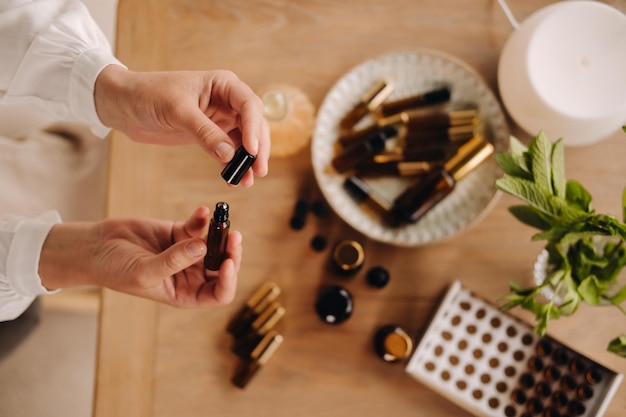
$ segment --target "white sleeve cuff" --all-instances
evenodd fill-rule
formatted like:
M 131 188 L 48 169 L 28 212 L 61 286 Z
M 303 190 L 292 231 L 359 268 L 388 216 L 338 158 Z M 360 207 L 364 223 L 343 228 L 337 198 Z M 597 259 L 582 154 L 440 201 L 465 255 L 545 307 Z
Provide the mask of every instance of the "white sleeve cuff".
M 10 284 L 16 292 L 24 296 L 34 296 L 53 293 L 58 291 L 49 291 L 42 285 L 38 270 L 41 250 L 51 228 L 56 224 L 61 222 L 60 216 L 55 212 L 47 212 L 43 215 L 36 219 L 27 220 L 23 220 L 17 228 L 9 250 L 6 271 L 8 280 Z
M 101 49 L 90 49 L 81 54 L 74 64 L 72 71 L 69 95 L 69 104 L 70 110 L 76 120 L 87 123 L 94 135 L 103 138 L 109 133 L 111 129 L 103 124 L 98 117 L 95 104 L 94 89 L 96 80 L 101 71 L 108 65 L 117 65 L 127 68 L 109 53 Z

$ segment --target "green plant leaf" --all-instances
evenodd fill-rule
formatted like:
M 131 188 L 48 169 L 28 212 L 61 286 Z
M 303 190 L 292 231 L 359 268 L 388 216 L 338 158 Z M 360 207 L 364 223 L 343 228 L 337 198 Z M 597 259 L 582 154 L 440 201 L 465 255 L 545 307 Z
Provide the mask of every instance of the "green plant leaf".
M 542 335 L 546 333 L 549 320 L 558 319 L 561 314 L 559 310 L 553 303 L 541 304 L 534 302 L 533 306 L 530 307 L 531 311 L 536 311 L 536 321 L 535 332 L 536 332 Z
M 508 209 L 511 214 L 521 222 L 527 225 L 540 230 L 549 230 L 552 226 L 550 222 L 550 217 L 545 215 L 540 211 L 533 207 L 525 205 L 517 205 L 515 206 L 510 206 Z
M 495 187 L 499 189 L 519 198 L 547 214 L 553 215 L 559 211 L 549 199 L 545 193 L 536 187 L 534 183 L 528 180 L 518 178 L 514 178 L 509 176 L 505 176 L 496 180 Z
M 612 303 L 616 305 L 620 304 L 626 300 L 626 285 L 625 285 L 618 291 L 612 296 L 607 299 Z
M 586 223 L 588 227 L 586 230 L 595 231 L 597 235 L 610 236 L 619 236 L 622 240 L 626 240 L 626 224 L 619 222 L 613 215 L 597 214 L 593 216 L 590 216 Z
M 554 194 L 559 197 L 566 198 L 566 179 L 565 175 L 564 152 L 564 148 L 562 139 L 558 139 L 552 147 L 551 160 L 552 184 Z
M 592 198 L 590 194 L 581 184 L 574 180 L 568 180 L 566 183 L 566 198 L 567 202 L 583 211 L 588 212 L 592 212 L 591 206 Z
M 537 136 L 532 139 L 528 147 L 531 158 L 531 170 L 533 175 L 534 183 L 539 189 L 541 191 L 551 195 L 553 195 L 551 175 L 551 169 L 550 165 L 552 145 L 550 141 L 544 133 L 540 132 Z
M 527 147 L 514 137 L 510 138 L 510 153 L 501 153 L 496 158 L 505 175 L 494 182 L 496 188 L 521 200 L 526 204 L 508 207 L 511 214 L 521 222 L 538 230 L 531 240 L 546 240 L 545 248 L 548 252 L 549 273 L 544 283 L 526 288 L 510 282 L 510 293 L 504 297 L 506 303 L 501 309 L 507 310 L 518 306 L 533 313 L 536 321 L 535 330 L 541 334 L 545 333 L 550 320 L 575 313 L 582 302 L 592 305 L 598 305 L 605 301 L 611 301 L 625 315 L 626 311 L 620 304 L 626 300 L 626 285 L 617 290 L 609 289 L 626 266 L 626 186 L 622 191 L 621 200 L 622 222 L 608 214 L 596 214 L 592 207 L 592 196 L 578 181 L 566 179 L 563 140 L 552 142 L 541 132 L 532 139 Z M 622 355 L 626 357 L 626 335 L 612 345 L 614 349 L 621 349 Z M 611 241 L 600 251 L 594 243 L 597 237 L 611 237 Z M 553 296 L 546 301 L 543 290 L 547 285 L 551 288 Z
M 609 346 L 608 344 L 607 350 L 620 356 L 625 357 L 626 357 L 626 335 L 623 334 L 610 341 Z
M 510 153 L 514 155 L 521 156 L 528 152 L 528 148 L 518 139 L 514 136 L 510 136 L 509 139 L 509 145 Z
M 529 169 L 523 156 L 519 156 L 506 153 L 497 153 L 496 156 L 496 160 L 498 164 L 503 170 L 507 174 L 516 177 L 523 178 L 528 180 L 532 180 L 533 178 L 532 174 Z
M 622 221 L 626 223 L 626 187 L 625 187 L 622 193 Z
M 580 296 L 576 290 L 576 284 L 575 284 L 571 274 L 569 272 L 563 274 L 562 284 L 564 289 L 563 302 L 561 305 L 561 313 L 565 316 L 570 316 L 575 313 L 579 306 L 582 300 Z
M 541 190 L 532 182 L 524 179 L 507 176 L 496 180 L 495 187 L 516 197 L 526 202 L 546 214 L 558 220 L 562 224 L 566 224 L 578 222 L 586 217 L 587 213 L 574 207 L 568 206 L 565 200 L 548 194 Z
M 607 288 L 599 282 L 595 276 L 591 275 L 581 281 L 578 287 L 578 292 L 585 303 L 594 306 L 600 305 L 601 295 Z
M 606 260 L 606 263 L 604 267 L 593 266 L 590 272 L 597 276 L 599 280 L 608 284 L 616 282 L 618 276 L 626 265 L 626 248 L 623 241 L 618 242 L 608 241 L 602 250 L 603 256 Z

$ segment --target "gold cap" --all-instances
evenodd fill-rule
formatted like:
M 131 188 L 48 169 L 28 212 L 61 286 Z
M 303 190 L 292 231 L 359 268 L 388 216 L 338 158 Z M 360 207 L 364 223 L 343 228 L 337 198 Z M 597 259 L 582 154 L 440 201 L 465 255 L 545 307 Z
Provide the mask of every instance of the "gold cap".
M 381 358 L 388 362 L 395 362 L 406 358 L 411 354 L 413 347 L 412 339 L 404 329 L 398 326 L 390 324 L 382 327 L 377 331 L 374 337 L 375 347 L 376 351 Z
M 368 111 L 373 111 L 379 107 L 388 97 L 392 93 L 393 89 L 393 85 L 388 83 L 384 80 L 378 80 L 370 89 L 365 92 L 361 98 L 361 102 L 367 105 Z
M 402 161 L 397 164 L 398 171 L 401 176 L 412 176 L 429 172 L 432 166 L 429 162 L 421 161 Z
M 335 247 L 333 253 L 333 259 L 336 265 L 341 272 L 348 273 L 357 271 L 364 263 L 365 255 L 364 249 L 359 242 L 352 240 L 345 240 L 338 243 Z
M 256 360 L 259 365 L 263 365 L 267 363 L 271 357 L 283 341 L 283 336 L 275 331 L 273 331 L 265 335 L 265 336 L 259 343 L 251 353 L 249 357 L 253 360 Z
M 494 146 L 478 134 L 471 139 L 461 146 L 460 146 L 455 155 L 444 164 L 444 168 L 449 172 L 456 181 L 458 181 L 479 165 L 490 156 L 494 151 Z
M 254 331 L 259 335 L 263 335 L 269 332 L 282 318 L 285 314 L 286 310 L 276 301 L 274 301 L 254 320 L 251 326 Z
M 246 306 L 251 309 L 258 313 L 266 309 L 267 306 L 272 302 L 280 295 L 281 289 L 275 283 L 271 282 L 265 282 L 246 302 Z
M 471 108 L 469 109 L 455 110 L 451 111 L 448 115 L 450 120 L 450 126 L 473 125 L 478 124 L 478 110 Z

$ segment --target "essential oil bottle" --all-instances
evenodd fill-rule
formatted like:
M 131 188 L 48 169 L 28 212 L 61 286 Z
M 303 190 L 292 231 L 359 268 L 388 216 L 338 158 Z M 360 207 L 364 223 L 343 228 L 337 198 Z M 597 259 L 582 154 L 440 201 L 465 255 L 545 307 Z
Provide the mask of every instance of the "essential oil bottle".
M 390 226 L 397 227 L 406 223 L 415 223 L 437 204 L 450 194 L 455 187 L 456 183 L 490 156 L 494 151 L 493 145 L 479 136 L 475 136 L 459 148 L 456 154 L 439 169 L 435 169 L 430 172 L 410 186 L 394 200 L 393 205 L 385 219 Z
M 207 252 L 204 261 L 204 265 L 206 269 L 214 271 L 218 270 L 226 256 L 226 248 L 230 226 L 229 213 L 229 205 L 225 202 L 217 202 L 214 213 L 209 225 L 207 240 Z

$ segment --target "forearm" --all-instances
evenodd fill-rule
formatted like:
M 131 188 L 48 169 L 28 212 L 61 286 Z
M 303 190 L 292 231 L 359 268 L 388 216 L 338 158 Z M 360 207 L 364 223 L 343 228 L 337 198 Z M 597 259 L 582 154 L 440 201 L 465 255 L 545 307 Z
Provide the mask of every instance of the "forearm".
M 129 106 L 132 106 L 133 99 L 137 99 L 132 92 L 132 78 L 134 73 L 125 68 L 115 65 L 110 65 L 101 70 L 97 78 L 94 89 L 94 100 L 98 116 L 104 125 L 125 132 L 128 130 L 128 120 L 130 111 Z
M 95 277 L 90 273 L 89 268 L 93 263 L 94 246 L 94 223 L 84 222 L 60 224 L 53 226 L 44 242 L 39 259 L 39 275 L 43 286 L 49 290 L 62 289 L 87 285 L 95 285 Z

